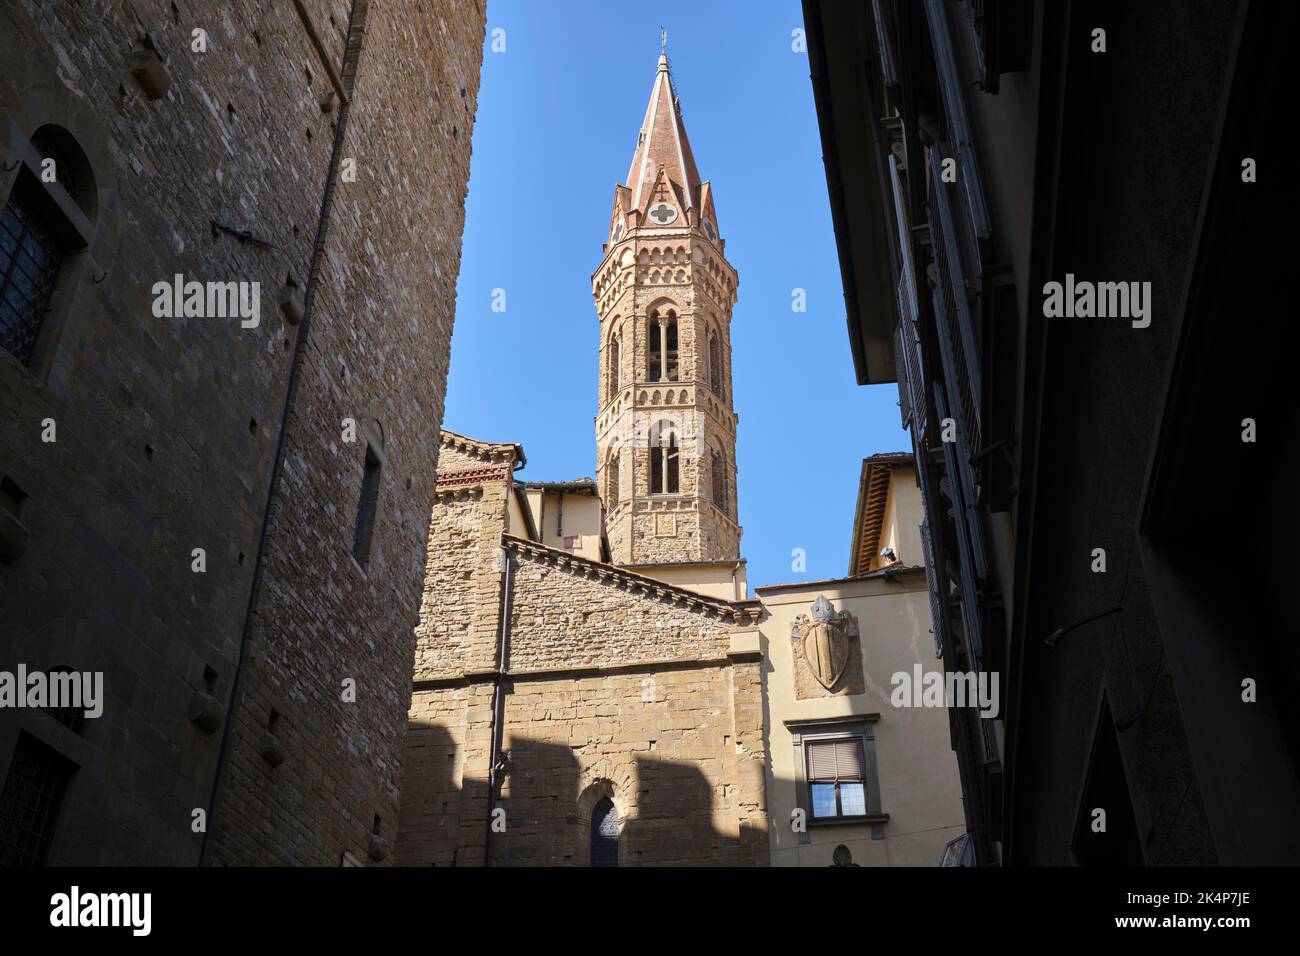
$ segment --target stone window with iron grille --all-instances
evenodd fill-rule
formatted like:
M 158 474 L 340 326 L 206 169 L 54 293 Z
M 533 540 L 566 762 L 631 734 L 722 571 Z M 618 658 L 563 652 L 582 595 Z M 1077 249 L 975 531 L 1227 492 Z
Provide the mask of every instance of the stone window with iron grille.
M 70 761 L 35 737 L 23 731 L 18 738 L 0 796 L 0 867 L 39 867 L 45 863 L 55 832 L 64 796 L 75 767 Z
M 51 332 L 61 277 L 69 260 L 90 245 L 96 208 L 96 192 L 88 161 L 71 135 L 61 128 L 47 125 L 38 129 L 28 141 L 8 144 L 17 155 L 0 179 L 0 195 L 4 199 L 0 214 L 0 347 L 24 366 L 34 366 Z

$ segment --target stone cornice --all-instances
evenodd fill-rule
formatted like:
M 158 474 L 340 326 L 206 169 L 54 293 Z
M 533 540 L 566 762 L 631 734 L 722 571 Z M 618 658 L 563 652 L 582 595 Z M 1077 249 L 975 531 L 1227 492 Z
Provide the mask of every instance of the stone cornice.
M 573 679 L 583 677 L 606 676 L 611 674 L 721 668 L 731 666 L 740 656 L 726 656 L 637 661 L 619 664 L 579 664 L 534 670 L 484 671 L 467 672 L 436 677 L 416 678 L 413 682 L 413 691 L 460 687 L 489 683 L 498 680 L 515 683 Z
M 492 464 L 482 467 L 441 470 L 437 472 L 435 495 L 439 500 L 458 491 L 481 486 L 492 483 L 512 484 L 513 466 L 505 464 Z
M 440 432 L 440 447 L 450 448 L 464 455 L 487 463 L 506 464 L 513 468 L 516 461 L 524 464 L 526 460 L 521 446 L 513 443 L 494 443 L 481 441 L 444 429 Z
M 736 626 L 751 626 L 757 619 L 749 608 L 673 585 L 612 565 L 586 558 L 529 540 L 507 534 L 502 537 L 505 545 L 518 556 L 564 569 L 574 574 L 614 586 L 633 594 L 641 594 L 690 611 L 716 616 L 723 621 Z

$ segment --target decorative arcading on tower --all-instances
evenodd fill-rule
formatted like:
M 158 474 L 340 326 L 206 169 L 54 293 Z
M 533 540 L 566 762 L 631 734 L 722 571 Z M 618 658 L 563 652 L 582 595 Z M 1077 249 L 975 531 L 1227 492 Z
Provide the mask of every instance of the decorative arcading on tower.
M 738 283 L 737 274 L 725 257 L 709 181 L 701 183 L 683 123 L 666 55 L 661 53 L 652 92 L 625 185 L 617 185 L 603 261 L 593 275 L 593 293 L 600 320 L 600 371 L 597 419 L 597 482 L 606 507 L 606 531 L 615 564 L 653 564 L 738 559 L 741 529 L 737 521 L 735 446 L 737 417 L 732 407 L 730 324 Z

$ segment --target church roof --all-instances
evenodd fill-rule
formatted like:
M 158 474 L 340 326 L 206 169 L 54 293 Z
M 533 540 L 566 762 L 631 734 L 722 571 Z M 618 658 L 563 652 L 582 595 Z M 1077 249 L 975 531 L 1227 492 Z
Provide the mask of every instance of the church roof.
M 591 559 L 535 541 L 506 533 L 502 537 L 502 543 L 516 553 L 529 555 L 535 559 L 546 561 L 571 572 L 603 583 L 616 585 L 630 594 L 643 596 L 684 606 L 694 611 L 712 613 L 731 623 L 743 624 L 753 617 L 746 602 L 738 602 L 746 606 L 744 610 L 732 602 L 640 574 L 623 567 Z
M 677 188 L 685 209 L 697 208 L 700 200 L 700 179 L 681 116 L 679 99 L 673 86 L 667 55 L 661 52 L 651 94 L 626 182 L 631 194 L 631 209 L 641 209 L 655 185 L 659 169 L 663 167 L 668 178 Z

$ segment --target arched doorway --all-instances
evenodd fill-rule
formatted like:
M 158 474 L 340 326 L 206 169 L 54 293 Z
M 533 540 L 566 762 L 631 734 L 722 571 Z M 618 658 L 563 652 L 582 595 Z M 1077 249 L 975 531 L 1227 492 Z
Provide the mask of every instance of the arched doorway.
M 595 867 L 618 867 L 618 853 L 619 817 L 613 802 L 607 796 L 598 801 L 593 809 L 590 828 L 590 866 Z

